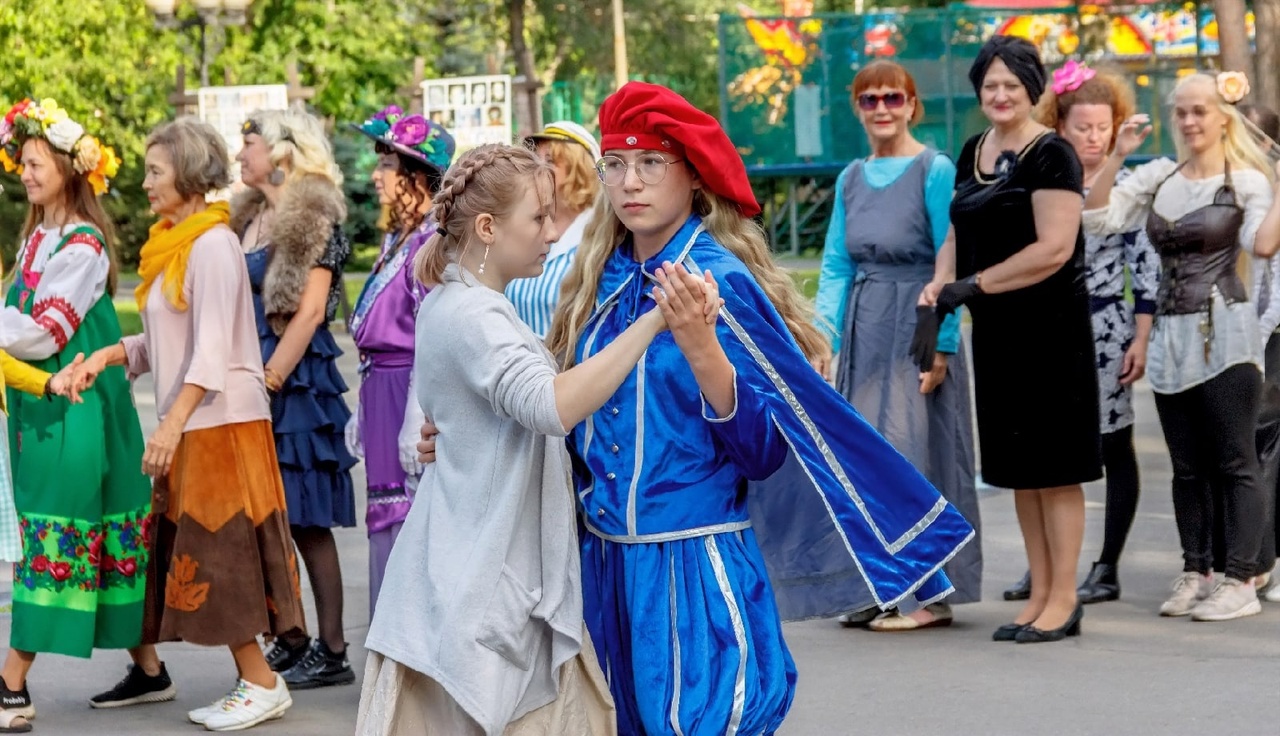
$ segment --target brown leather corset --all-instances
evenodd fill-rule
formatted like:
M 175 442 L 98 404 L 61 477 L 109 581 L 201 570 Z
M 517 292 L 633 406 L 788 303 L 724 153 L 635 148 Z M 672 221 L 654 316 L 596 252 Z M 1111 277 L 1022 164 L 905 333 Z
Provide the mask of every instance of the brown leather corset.
M 1210 309 L 1214 286 L 1228 304 L 1247 301 L 1247 292 L 1235 269 L 1239 251 L 1239 235 L 1244 219 L 1244 211 L 1238 204 L 1231 182 L 1229 164 L 1224 171 L 1224 184 L 1215 194 L 1213 203 L 1194 210 L 1172 222 L 1151 211 L 1146 226 L 1149 239 L 1161 257 L 1161 277 L 1157 297 L 1157 314 L 1184 314 L 1204 312 Z

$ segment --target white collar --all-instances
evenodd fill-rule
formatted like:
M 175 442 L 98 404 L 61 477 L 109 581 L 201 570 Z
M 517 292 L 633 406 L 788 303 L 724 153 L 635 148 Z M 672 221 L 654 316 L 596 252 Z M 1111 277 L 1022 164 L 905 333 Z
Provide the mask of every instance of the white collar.
M 585 229 L 591 219 L 591 207 L 579 214 L 556 242 L 552 246 L 547 257 L 547 261 L 555 258 L 575 248 L 581 244 L 585 233 Z

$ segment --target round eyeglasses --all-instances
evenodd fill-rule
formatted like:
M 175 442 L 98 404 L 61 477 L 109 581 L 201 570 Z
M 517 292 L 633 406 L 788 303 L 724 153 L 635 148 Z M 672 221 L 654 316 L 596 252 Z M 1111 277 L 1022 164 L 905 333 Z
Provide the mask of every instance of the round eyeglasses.
M 624 181 L 629 168 L 634 167 L 637 177 L 646 185 L 656 185 L 663 181 L 670 165 L 681 162 L 685 159 L 668 160 L 658 154 L 643 154 L 633 163 L 629 163 L 616 156 L 605 156 L 596 163 L 596 170 L 601 183 L 611 187 L 621 185 Z

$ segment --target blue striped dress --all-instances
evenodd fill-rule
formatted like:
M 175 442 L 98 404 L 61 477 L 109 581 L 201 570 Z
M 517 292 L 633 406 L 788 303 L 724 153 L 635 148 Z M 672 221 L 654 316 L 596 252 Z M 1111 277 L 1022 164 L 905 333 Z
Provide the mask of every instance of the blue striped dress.
M 591 210 L 581 212 L 552 247 L 546 261 L 544 271 L 540 276 L 512 281 L 508 286 L 505 293 L 516 309 L 518 316 L 540 337 L 545 338 L 551 327 L 553 315 L 559 300 L 561 283 L 568 272 L 591 216 Z

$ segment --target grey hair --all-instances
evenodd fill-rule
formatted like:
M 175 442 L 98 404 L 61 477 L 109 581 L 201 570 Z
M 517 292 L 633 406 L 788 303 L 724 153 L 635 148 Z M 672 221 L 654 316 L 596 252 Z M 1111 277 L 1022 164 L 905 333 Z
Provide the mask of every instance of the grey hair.
M 229 187 L 231 180 L 228 150 L 222 136 L 209 124 L 192 117 L 184 117 L 161 125 L 152 131 L 146 139 L 145 149 L 160 145 L 168 152 L 175 172 L 175 189 L 185 200 Z

